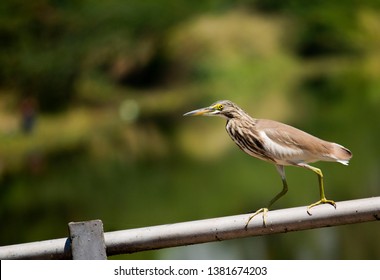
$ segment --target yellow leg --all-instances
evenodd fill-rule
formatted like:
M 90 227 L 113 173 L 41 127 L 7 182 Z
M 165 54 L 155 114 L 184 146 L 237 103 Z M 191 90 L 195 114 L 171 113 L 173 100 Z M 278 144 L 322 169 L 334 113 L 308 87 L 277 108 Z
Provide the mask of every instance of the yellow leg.
M 283 187 L 282 191 L 275 196 L 269 203 L 268 207 L 266 208 L 261 208 L 251 215 L 248 220 L 245 227 L 247 229 L 249 222 L 257 215 L 261 213 L 263 213 L 263 224 L 265 228 L 266 226 L 266 215 L 269 210 L 270 207 L 280 198 L 286 194 L 288 190 L 288 186 L 286 180 L 284 168 L 284 166 L 280 165 L 276 165 L 276 167 L 281 177 L 283 185 Z
M 325 203 L 332 205 L 335 209 L 336 207 L 336 203 L 332 200 L 330 200 L 326 199 L 324 191 L 323 176 L 323 174 L 321 170 L 312 166 L 305 164 L 299 164 L 299 166 L 306 168 L 313 171 L 314 172 L 318 175 L 319 184 L 320 196 L 320 200 L 312 204 L 307 207 L 307 212 L 310 216 L 311 214 L 309 210 L 314 207 L 321 204 L 327 204 Z
M 282 183 L 283 183 L 283 187 L 282 191 L 275 196 L 270 202 L 268 208 L 269 208 L 279 199 L 287 193 L 288 189 L 288 187 L 285 175 L 284 166 L 280 165 L 276 165 L 276 167 L 281 177 Z

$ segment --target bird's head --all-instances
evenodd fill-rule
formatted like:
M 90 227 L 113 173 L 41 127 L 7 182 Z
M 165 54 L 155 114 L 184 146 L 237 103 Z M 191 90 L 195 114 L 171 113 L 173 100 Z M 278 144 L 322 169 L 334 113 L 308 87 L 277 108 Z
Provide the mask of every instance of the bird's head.
M 245 112 L 242 110 L 236 105 L 232 102 L 228 100 L 221 100 L 223 101 L 218 101 L 207 107 L 202 108 L 200 109 L 194 110 L 184 114 L 184 116 L 219 116 L 223 117 L 227 119 L 231 119 Z

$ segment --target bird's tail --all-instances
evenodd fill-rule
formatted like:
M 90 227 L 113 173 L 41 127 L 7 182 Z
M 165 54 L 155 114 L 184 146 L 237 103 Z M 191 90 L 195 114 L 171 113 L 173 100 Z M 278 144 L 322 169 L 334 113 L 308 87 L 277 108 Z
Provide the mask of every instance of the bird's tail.
M 351 151 L 344 147 L 338 144 L 334 143 L 333 143 L 332 147 L 331 156 L 336 159 L 336 161 L 342 164 L 347 165 L 348 165 L 349 161 L 352 157 L 352 155 Z

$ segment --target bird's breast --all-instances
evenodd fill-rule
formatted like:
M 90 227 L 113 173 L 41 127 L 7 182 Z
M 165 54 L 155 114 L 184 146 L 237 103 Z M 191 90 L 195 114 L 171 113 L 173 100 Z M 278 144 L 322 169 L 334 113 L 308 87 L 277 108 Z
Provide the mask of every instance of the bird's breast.
M 269 153 L 263 142 L 260 138 L 259 134 L 253 127 L 245 126 L 247 127 L 242 126 L 231 120 L 226 123 L 226 129 L 228 133 L 231 138 L 238 146 L 242 150 L 246 153 L 254 157 L 271 162 L 276 162 Z

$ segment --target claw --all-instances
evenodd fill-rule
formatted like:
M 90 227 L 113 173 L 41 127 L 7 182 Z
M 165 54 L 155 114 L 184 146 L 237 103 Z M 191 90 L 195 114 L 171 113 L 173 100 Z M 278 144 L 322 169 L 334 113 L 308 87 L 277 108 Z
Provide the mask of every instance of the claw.
M 312 204 L 307 207 L 307 211 L 308 215 L 312 215 L 309 210 L 312 208 L 321 204 L 327 204 L 325 203 L 332 205 L 336 210 L 336 203 L 332 200 L 328 200 L 325 198 L 322 199 Z
M 261 208 L 258 210 L 250 216 L 245 226 L 246 231 L 247 230 L 249 222 L 257 215 L 261 213 L 263 213 L 263 224 L 265 228 L 266 226 L 266 217 L 268 210 L 268 208 Z

